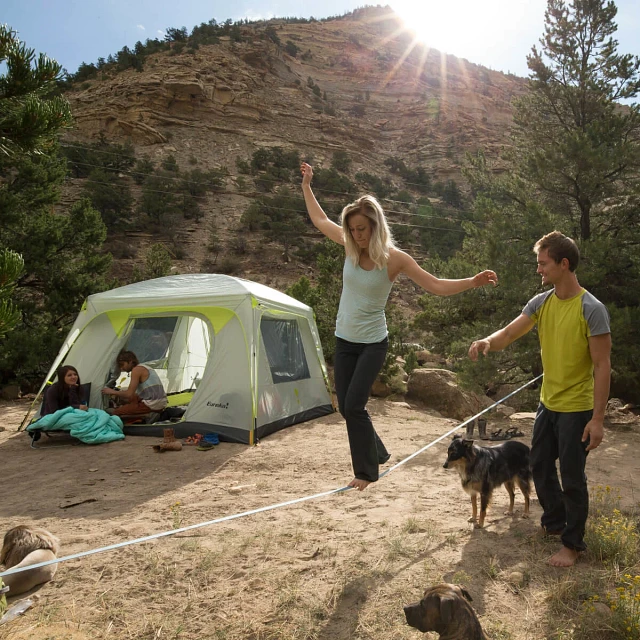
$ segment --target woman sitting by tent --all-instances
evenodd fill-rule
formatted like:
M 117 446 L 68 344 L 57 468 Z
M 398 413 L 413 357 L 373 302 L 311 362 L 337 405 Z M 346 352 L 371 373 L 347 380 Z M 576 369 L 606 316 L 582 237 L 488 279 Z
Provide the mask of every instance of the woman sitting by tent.
M 153 368 L 139 363 L 137 356 L 132 351 L 123 351 L 118 355 L 116 363 L 120 370 L 131 374 L 129 386 L 125 389 L 117 390 L 106 387 L 102 389 L 102 394 L 116 397 L 124 401 L 119 407 L 107 410 L 111 415 L 126 416 L 147 414 L 151 412 L 160 412 L 166 407 L 168 402 L 166 393 L 159 377 Z
M 69 407 L 86 411 L 88 409 L 87 402 L 88 399 L 84 397 L 84 390 L 81 384 L 79 374 L 76 368 L 70 365 L 65 365 L 58 368 L 57 373 L 57 381 L 46 389 L 41 412 L 41 416 L 52 414 L 57 411 L 64 408 Z

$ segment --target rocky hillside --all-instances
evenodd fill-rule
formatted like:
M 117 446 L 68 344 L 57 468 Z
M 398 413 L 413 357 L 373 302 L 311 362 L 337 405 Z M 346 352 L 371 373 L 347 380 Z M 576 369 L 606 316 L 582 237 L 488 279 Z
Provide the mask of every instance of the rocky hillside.
M 193 48 L 172 42 L 172 48 L 146 57 L 143 70 L 102 71 L 96 79 L 76 84 L 67 93 L 75 119 L 75 129 L 66 134 L 64 144 L 86 146 L 102 138 L 114 143 L 132 142 L 137 159 L 146 155 L 156 164 L 173 155 L 181 169 L 224 170 L 223 185 L 201 198 L 203 220 L 174 220 L 168 230 L 140 220 L 124 237 L 114 230 L 109 241 L 132 245 L 119 262 L 122 274 L 142 259 L 144 246 L 169 236 L 183 248 L 174 266 L 181 271 L 216 270 L 206 246 L 206 231 L 213 222 L 221 238 L 220 253 L 231 252 L 231 239 L 241 233 L 248 244 L 238 256 L 234 268 L 236 274 L 282 287 L 313 268 L 296 261 L 285 265 L 260 235 L 238 227 L 241 215 L 258 194 L 251 174 L 243 176 L 237 167 L 250 161 L 256 149 L 280 147 L 320 166 L 329 167 L 335 150 L 343 150 L 351 161 L 348 177 L 364 171 L 388 179 L 389 184 L 412 191 L 384 161 L 401 158 L 408 167 L 424 166 L 433 184 L 453 179 L 464 189 L 459 171 L 466 152 L 480 149 L 495 157 L 509 130 L 512 98 L 523 91 L 524 81 L 412 43 L 411 38 L 388 8 L 367 8 L 337 19 L 301 23 L 279 20 L 242 25 L 239 38 L 220 37 L 218 43 Z M 72 180 L 67 197 L 76 196 L 84 180 Z M 141 186 L 130 183 L 135 198 L 139 198 Z M 357 192 L 368 191 L 360 183 Z M 342 203 L 354 198 L 345 194 Z

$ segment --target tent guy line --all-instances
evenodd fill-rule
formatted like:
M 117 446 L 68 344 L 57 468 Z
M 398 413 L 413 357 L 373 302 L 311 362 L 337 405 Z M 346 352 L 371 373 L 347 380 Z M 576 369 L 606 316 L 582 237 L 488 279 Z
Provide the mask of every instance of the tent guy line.
M 162 532 L 143 537 L 106 546 L 19 568 L 16 568 L 0 573 L 0 578 L 17 573 L 37 568 L 60 563 L 153 540 L 236 519 L 297 504 L 343 492 L 353 488 L 348 486 L 344 486 L 336 489 L 246 511 L 180 528 Z M 463 427 L 471 423 L 478 417 L 489 411 L 533 383 L 542 378 L 543 373 L 520 386 L 520 387 L 437 438 L 388 469 L 379 478 L 383 477 Z

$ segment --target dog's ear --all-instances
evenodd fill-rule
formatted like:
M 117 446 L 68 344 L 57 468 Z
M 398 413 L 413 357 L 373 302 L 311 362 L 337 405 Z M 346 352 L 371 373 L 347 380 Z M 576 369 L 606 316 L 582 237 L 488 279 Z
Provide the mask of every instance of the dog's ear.
M 466 448 L 471 449 L 473 445 L 474 441 L 473 439 L 463 439 L 463 444 L 464 444 Z
M 452 436 L 452 440 L 462 439 L 462 435 L 460 434 L 455 434 Z
M 446 625 L 450 624 L 453 620 L 454 615 L 454 611 L 456 602 L 455 597 L 448 595 L 440 597 L 440 615 L 442 623 Z

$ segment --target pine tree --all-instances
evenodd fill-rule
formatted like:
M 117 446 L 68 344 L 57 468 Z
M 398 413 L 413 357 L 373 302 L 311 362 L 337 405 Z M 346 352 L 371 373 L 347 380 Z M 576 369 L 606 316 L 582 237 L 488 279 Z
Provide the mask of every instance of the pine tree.
M 549 0 L 545 16 L 545 33 L 540 42 L 541 49 L 534 47 L 526 60 L 532 75 L 529 94 L 517 103 L 514 117 L 516 147 L 522 154 L 519 163 L 524 176 L 536 185 L 550 209 L 558 211 L 572 220 L 578 240 L 590 240 L 596 228 L 618 234 L 625 226 L 629 212 L 625 202 L 629 195 L 629 178 L 637 188 L 640 165 L 640 108 L 637 104 L 622 108 L 617 101 L 636 97 L 640 89 L 640 60 L 637 56 L 617 54 L 618 42 L 612 37 L 618 27 L 614 21 L 617 11 L 614 2 L 602 0 L 574 0 L 568 5 L 562 0 Z
M 515 104 L 512 144 L 501 160 L 502 170 L 498 175 L 482 155 L 471 159 L 465 171 L 475 196 L 477 226 L 465 225 L 469 234 L 459 255 L 445 263 L 429 263 L 428 269 L 445 277 L 462 277 L 480 267 L 496 269 L 502 285 L 497 290 L 471 293 L 447 298 L 423 298 L 424 312 L 417 323 L 434 334 L 433 342 L 443 353 L 460 356 L 459 366 L 468 380 L 517 382 L 541 372 L 538 344 L 533 333 L 479 363 L 470 364 L 465 356 L 471 339 L 486 335 L 516 317 L 528 299 L 541 289 L 532 247 L 537 239 L 556 228 L 577 240 L 583 257 L 578 270 L 579 282 L 606 304 L 611 315 L 613 343 L 613 393 L 630 400 L 640 399 L 640 341 L 634 328 L 640 321 L 640 219 L 637 214 L 640 197 L 640 112 L 637 104 L 620 104 L 636 97 L 640 87 L 640 62 L 637 57 L 617 54 L 615 4 L 601 0 L 548 0 L 544 36 L 539 49 L 534 47 L 527 61 L 531 72 L 528 93 Z
M 51 95 L 62 76 L 62 68 L 58 63 L 41 54 L 36 58 L 35 53 L 17 38 L 17 33 L 5 25 L 0 25 L 0 63 L 6 64 L 6 74 L 0 77 L 0 153 L 6 156 L 20 151 L 27 152 L 44 148 L 50 143 L 61 128 L 70 125 L 71 115 L 68 103 L 65 99 Z
M 11 296 L 16 282 L 23 270 L 24 266 L 24 262 L 21 256 L 15 252 L 7 249 L 0 249 L 0 339 L 5 337 L 6 333 L 12 329 L 20 320 L 20 314 L 11 300 Z
M 61 66 L 42 55 L 38 57 L 16 38 L 16 34 L 7 27 L 0 27 L 0 61 L 6 62 L 6 74 L 0 77 L 0 291 L 0 304 L 6 314 L 1 334 L 14 325 L 10 338 L 2 339 L 0 346 L 0 384 L 12 379 L 27 377 L 39 379 L 50 366 L 69 326 L 86 296 L 107 287 L 104 276 L 109 268 L 111 256 L 101 251 L 106 232 L 99 215 L 86 201 L 79 202 L 66 211 L 58 210 L 60 186 L 68 172 L 66 160 L 60 155 L 56 137 L 60 130 L 72 121 L 66 100 L 51 96 L 61 75 Z
M 61 75 L 61 66 L 41 54 L 34 65 L 35 53 L 18 40 L 15 32 L 5 25 L 0 25 L 0 64 L 6 64 L 7 74 L 0 76 L 0 179 L 11 164 L 11 158 L 20 153 L 36 151 L 46 147 L 55 133 L 70 122 L 70 112 L 67 102 L 60 98 L 46 97 L 54 88 Z M 24 268 L 24 261 L 21 255 L 6 247 L 0 242 L 0 339 L 19 322 L 20 313 L 10 299 L 16 283 Z M 0 219 L 5 225 L 11 211 L 8 207 L 12 199 L 6 192 L 6 183 L 0 189 Z

